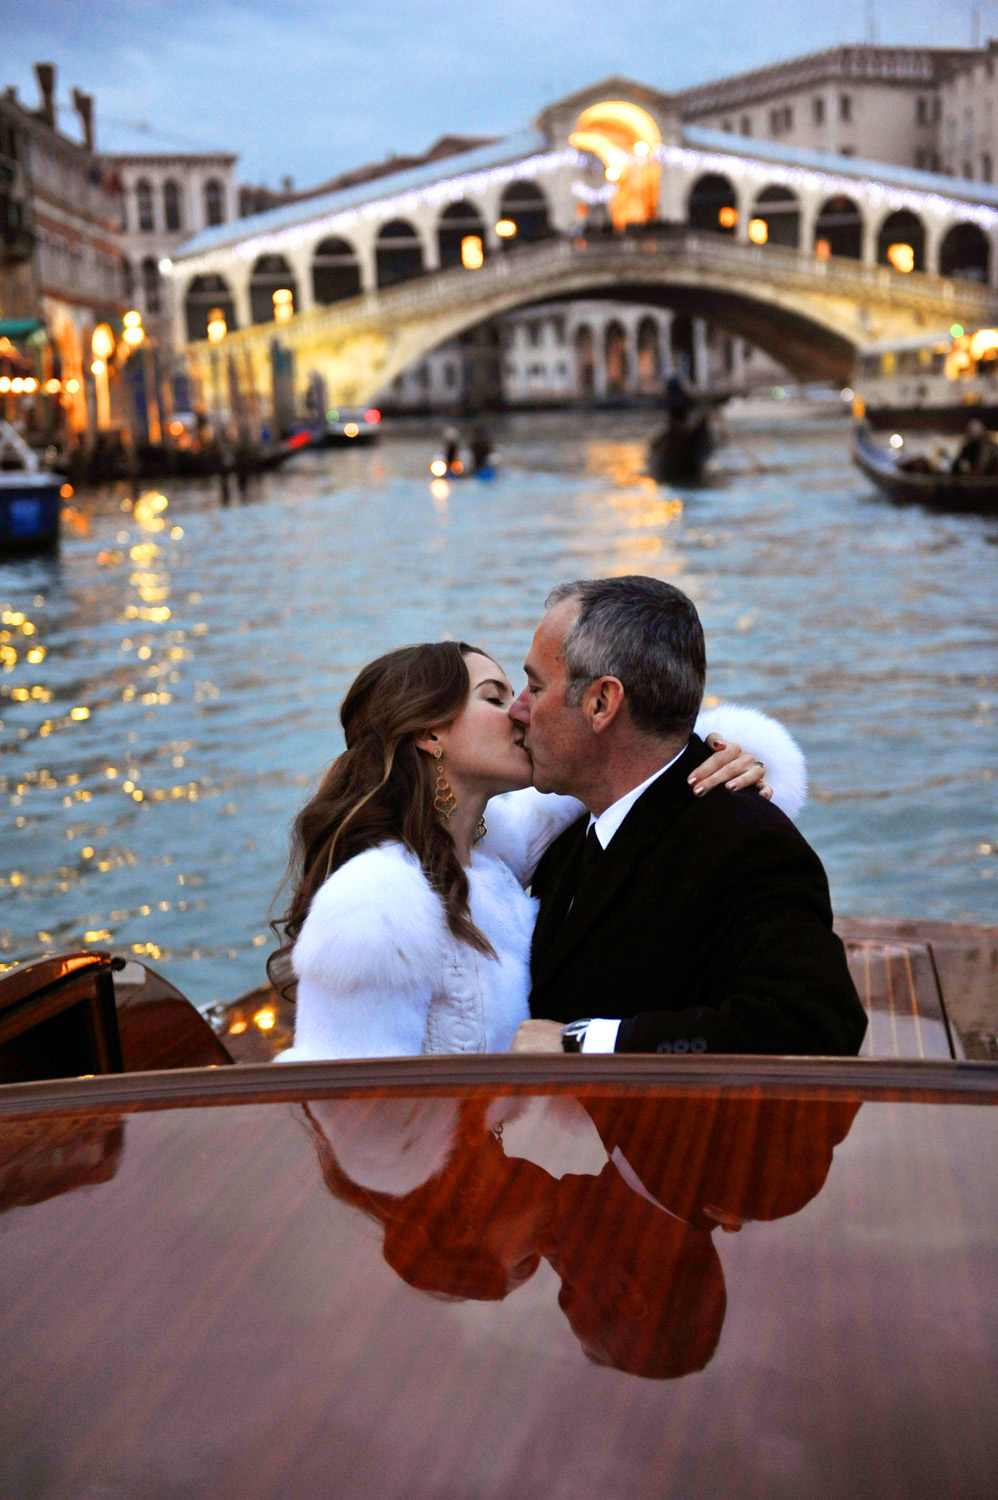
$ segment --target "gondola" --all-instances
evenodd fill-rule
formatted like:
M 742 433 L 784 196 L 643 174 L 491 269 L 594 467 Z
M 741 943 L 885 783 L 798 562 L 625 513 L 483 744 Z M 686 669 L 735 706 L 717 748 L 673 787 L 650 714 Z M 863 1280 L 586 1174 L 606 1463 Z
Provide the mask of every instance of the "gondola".
M 0 556 L 50 550 L 58 545 L 63 492 L 72 493 L 64 476 L 47 471 L 41 465 L 37 456 L 9 423 L 0 422 Z
M 971 475 L 942 472 L 921 472 L 903 467 L 893 452 L 887 451 L 874 441 L 867 425 L 862 422 L 854 431 L 853 456 L 857 466 L 884 493 L 897 502 L 918 502 L 935 508 L 957 512 L 974 512 L 995 513 L 998 509 L 998 475 Z
M 671 418 L 667 424 L 652 440 L 649 446 L 648 467 L 650 475 L 660 483 L 697 483 L 702 480 L 706 464 L 715 446 L 715 442 L 710 420 L 711 412 L 709 405 L 701 404 L 692 408 L 686 416 L 680 419 Z

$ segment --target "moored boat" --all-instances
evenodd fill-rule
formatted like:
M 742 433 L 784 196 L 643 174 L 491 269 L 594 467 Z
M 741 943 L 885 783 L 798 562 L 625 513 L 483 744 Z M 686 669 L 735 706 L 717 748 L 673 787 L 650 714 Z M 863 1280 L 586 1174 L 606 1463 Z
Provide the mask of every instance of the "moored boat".
M 0 556 L 52 549 L 58 544 L 62 495 L 67 482 L 63 476 L 49 472 L 42 467 L 37 456 L 9 424 L 0 421 Z

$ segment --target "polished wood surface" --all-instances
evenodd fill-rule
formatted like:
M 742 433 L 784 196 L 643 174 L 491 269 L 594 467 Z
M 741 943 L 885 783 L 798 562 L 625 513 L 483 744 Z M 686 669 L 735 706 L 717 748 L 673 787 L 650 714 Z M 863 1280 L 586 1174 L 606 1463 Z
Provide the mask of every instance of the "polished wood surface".
M 162 1500 L 409 1497 L 791 1497 L 795 1500 L 935 1496 L 990 1500 L 998 1467 L 998 1194 L 998 1066 L 948 1061 L 604 1058 L 449 1059 L 188 1070 L 0 1088 L 0 1493 L 4 1500 L 89 1500 L 93 1496 Z

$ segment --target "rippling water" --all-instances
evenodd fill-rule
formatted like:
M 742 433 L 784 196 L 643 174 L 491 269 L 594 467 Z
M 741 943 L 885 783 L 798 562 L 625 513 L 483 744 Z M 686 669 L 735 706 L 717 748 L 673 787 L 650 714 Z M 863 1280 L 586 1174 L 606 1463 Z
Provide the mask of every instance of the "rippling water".
M 361 663 L 396 643 L 451 634 L 495 651 L 515 680 L 548 587 L 566 577 L 639 571 L 670 579 L 695 597 L 708 632 L 710 695 L 749 702 L 783 718 L 806 748 L 813 789 L 801 826 L 825 861 L 839 911 L 994 921 L 998 876 L 995 728 L 998 719 L 996 522 L 894 508 L 874 496 L 848 463 L 846 430 L 839 423 L 740 433 L 719 456 L 720 486 L 693 493 L 660 489 L 640 474 L 650 416 L 510 418 L 503 428 L 501 478 L 430 492 L 433 432 L 399 431 L 373 449 L 307 454 L 226 509 L 211 483 L 171 483 L 163 497 L 120 491 L 77 497 L 58 559 L 0 563 L 0 792 L 5 810 L 0 877 L 0 960 L 11 962 L 43 947 L 112 942 L 143 952 L 199 1004 L 232 997 L 262 980 L 270 902 L 283 872 L 288 820 L 339 745 L 337 705 Z

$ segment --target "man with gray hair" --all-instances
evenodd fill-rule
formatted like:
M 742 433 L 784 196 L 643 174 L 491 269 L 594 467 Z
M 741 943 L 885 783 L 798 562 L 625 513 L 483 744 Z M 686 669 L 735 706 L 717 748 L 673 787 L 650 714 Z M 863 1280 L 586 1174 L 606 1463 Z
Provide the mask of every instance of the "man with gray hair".
M 867 1022 L 849 974 L 842 945 L 834 934 L 826 876 L 820 862 L 789 819 L 768 801 L 743 792 L 700 797 L 696 770 L 711 752 L 693 731 L 704 690 L 706 663 L 702 628 L 694 605 L 681 591 L 657 579 L 634 576 L 568 583 L 552 591 L 525 664 L 528 685 L 509 711 L 532 758 L 537 789 L 575 795 L 589 810 L 546 851 L 531 887 L 541 901 L 531 955 L 531 1014 L 514 1039 L 513 1051 L 856 1054 Z

